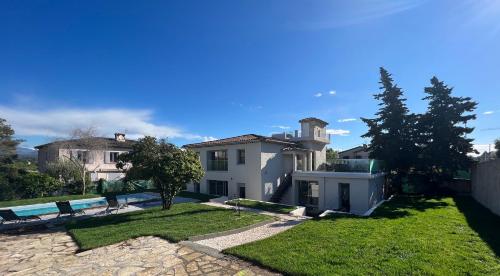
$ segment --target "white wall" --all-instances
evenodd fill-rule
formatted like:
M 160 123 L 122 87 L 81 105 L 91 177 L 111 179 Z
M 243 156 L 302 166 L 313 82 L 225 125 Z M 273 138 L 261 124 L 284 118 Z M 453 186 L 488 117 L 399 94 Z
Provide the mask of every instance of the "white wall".
M 199 152 L 202 165 L 205 171 L 205 175 L 200 182 L 200 192 L 209 194 L 208 180 L 213 180 L 228 181 L 228 196 L 231 197 L 235 195 L 239 196 L 238 185 L 240 183 L 244 183 L 245 187 L 246 197 L 251 199 L 262 200 L 261 169 L 261 157 L 260 153 L 261 149 L 261 143 L 254 143 L 220 146 L 197 148 L 192 150 Z M 214 150 L 227 150 L 228 158 L 228 171 L 207 171 L 207 152 Z M 245 164 L 237 164 L 237 149 L 245 149 Z M 188 188 L 189 191 L 194 191 L 194 185 L 189 183 Z
M 496 214 L 500 216 L 500 159 L 481 162 L 472 168 L 471 178 L 472 194 L 473 198 Z
M 295 172 L 293 178 L 293 190 L 295 202 L 292 204 L 299 204 L 298 199 L 298 192 L 297 181 L 300 180 L 314 181 L 318 182 L 320 194 L 318 208 L 321 210 L 329 210 L 338 209 L 340 206 L 339 189 L 340 183 L 348 183 L 350 187 L 350 212 L 356 214 L 363 214 L 378 202 L 383 199 L 383 191 L 384 175 L 373 175 L 362 173 L 346 173 L 324 172 Z

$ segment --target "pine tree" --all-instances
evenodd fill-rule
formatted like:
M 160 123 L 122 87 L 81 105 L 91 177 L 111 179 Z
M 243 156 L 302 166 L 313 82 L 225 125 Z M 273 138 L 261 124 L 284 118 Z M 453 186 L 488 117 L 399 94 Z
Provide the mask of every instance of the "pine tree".
M 403 92 L 393 81 L 391 76 L 385 68 L 380 68 L 381 77 L 380 82 L 382 91 L 374 96 L 374 98 L 381 101 L 379 110 L 376 114 L 376 118 L 372 119 L 360 118 L 368 125 L 369 131 L 361 137 L 372 139 L 368 148 L 371 151 L 370 158 L 384 160 L 386 171 L 396 178 L 392 181 L 397 190 L 401 190 L 400 177 L 408 172 L 411 166 L 415 163 L 416 149 L 414 138 L 414 131 L 417 118 L 417 115 L 410 114 L 405 102 L 406 100 L 403 96 Z
M 427 111 L 422 117 L 422 121 L 420 125 L 420 133 L 424 139 L 423 144 L 423 154 L 425 162 L 425 169 L 432 178 L 435 183 L 446 179 L 450 179 L 457 170 L 465 169 L 469 168 L 472 160 L 466 155 L 474 151 L 472 141 L 474 140 L 466 137 L 475 129 L 467 126 L 467 122 L 476 118 L 476 114 L 469 114 L 475 110 L 477 103 L 472 101 L 470 97 L 456 97 L 452 96 L 452 90 L 454 89 L 449 87 L 435 77 L 431 78 L 431 86 L 424 89 L 427 96 L 423 99 L 429 101 Z

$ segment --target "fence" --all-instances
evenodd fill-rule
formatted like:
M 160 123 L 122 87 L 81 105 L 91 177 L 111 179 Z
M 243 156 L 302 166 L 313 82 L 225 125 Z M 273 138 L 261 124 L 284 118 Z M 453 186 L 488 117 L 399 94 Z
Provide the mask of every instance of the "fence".
M 483 162 L 478 163 L 472 170 L 471 178 L 472 182 L 472 195 L 476 200 L 489 209 L 495 214 L 500 215 L 500 159 Z
M 96 188 L 97 192 L 101 193 L 116 192 L 125 192 L 142 191 L 155 188 L 152 182 L 144 180 L 124 182 L 120 180 L 116 180 L 114 181 L 101 181 L 96 183 Z

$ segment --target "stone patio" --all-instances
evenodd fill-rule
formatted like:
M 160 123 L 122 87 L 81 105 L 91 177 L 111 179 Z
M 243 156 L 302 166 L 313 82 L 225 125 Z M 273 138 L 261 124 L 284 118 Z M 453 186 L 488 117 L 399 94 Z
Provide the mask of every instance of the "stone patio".
M 172 243 L 157 237 L 143 237 L 75 254 L 78 247 L 63 229 L 40 230 L 35 233 L 15 234 L 0 234 L 0 275 L 278 275 L 236 258 L 223 255 L 210 255 L 183 245 Z

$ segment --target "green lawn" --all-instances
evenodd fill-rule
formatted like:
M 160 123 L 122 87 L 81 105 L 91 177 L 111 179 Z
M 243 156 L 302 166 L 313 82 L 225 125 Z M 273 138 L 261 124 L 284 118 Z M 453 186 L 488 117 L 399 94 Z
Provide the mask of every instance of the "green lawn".
M 129 239 L 138 237 L 151 235 L 160 237 L 175 242 L 186 239 L 192 236 L 217 232 L 238 228 L 246 226 L 270 219 L 270 217 L 248 212 L 242 212 L 239 217 L 234 210 L 212 207 L 195 203 L 183 203 L 173 205 L 170 210 L 164 211 L 158 207 L 140 211 L 107 216 L 105 217 L 96 217 L 83 220 L 67 222 L 66 227 L 69 232 L 74 238 L 82 250 L 85 250 L 112 244 Z
M 327 218 L 309 221 L 273 237 L 263 240 L 229 249 L 225 252 L 253 261 L 286 274 L 297 275 L 374 275 L 399 275 L 420 274 L 443 275 L 500 275 L 500 217 L 496 216 L 469 197 L 432 199 L 405 197 L 399 197 L 383 204 L 368 218 L 338 215 Z
M 215 196 L 206 194 L 192 192 L 186 191 L 181 191 L 177 196 L 181 197 L 190 198 L 196 199 L 202 202 L 207 202 L 211 199 L 216 198 L 219 196 Z
M 244 199 L 240 199 L 239 201 L 239 205 L 245 207 L 247 207 L 256 209 L 260 209 L 266 211 L 281 213 L 286 214 L 298 208 L 294 206 L 283 205 L 281 204 L 276 204 Z M 225 203 L 232 205 L 236 205 L 236 200 L 232 200 Z
M 41 203 L 45 203 L 57 201 L 63 201 L 81 199 L 100 197 L 102 195 L 94 194 L 88 194 L 84 195 L 73 195 L 55 196 L 38 198 L 28 199 L 24 199 L 5 201 L 0 201 L 0 208 L 7 207 L 25 205 L 36 204 Z

